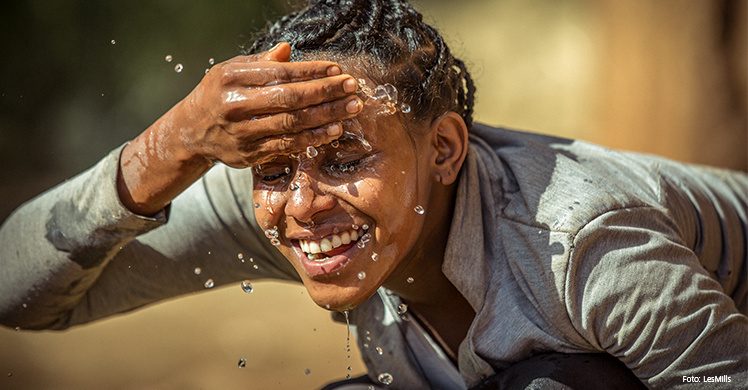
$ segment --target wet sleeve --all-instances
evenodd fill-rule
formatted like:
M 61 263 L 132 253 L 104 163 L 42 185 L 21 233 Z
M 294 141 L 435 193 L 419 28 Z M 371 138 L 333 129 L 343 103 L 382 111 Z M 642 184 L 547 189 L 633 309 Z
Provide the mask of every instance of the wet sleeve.
M 613 355 L 623 362 L 650 388 L 665 389 L 701 387 L 707 382 L 713 388 L 731 388 L 748 382 L 748 318 L 737 310 L 735 303 L 703 268 L 695 254 L 680 239 L 677 228 L 665 212 L 648 206 L 608 212 L 597 218 L 580 230 L 575 238 L 571 265 L 567 273 L 566 302 L 571 321 L 579 333 L 595 348 Z
M 130 213 L 120 202 L 116 189 L 116 178 L 121 148 L 112 152 L 93 167 L 19 207 L 0 227 L 0 324 L 27 329 L 61 329 L 137 308 L 153 302 L 189 292 L 206 290 L 239 280 L 266 278 L 294 279 L 293 272 L 279 258 L 279 254 L 263 237 L 252 216 L 240 210 L 225 167 L 216 167 L 176 198 L 168 208 L 150 219 Z M 244 193 L 251 204 L 251 180 L 245 179 L 238 184 L 250 185 Z

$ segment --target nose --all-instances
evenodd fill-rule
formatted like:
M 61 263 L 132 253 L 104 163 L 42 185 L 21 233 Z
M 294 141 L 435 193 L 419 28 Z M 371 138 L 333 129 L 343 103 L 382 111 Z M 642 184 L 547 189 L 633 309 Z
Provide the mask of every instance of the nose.
M 332 209 L 335 203 L 333 197 L 320 189 L 320 183 L 311 176 L 303 172 L 299 172 L 287 188 L 288 198 L 285 207 L 285 214 L 296 219 L 298 221 L 308 224 L 312 221 L 315 215 L 321 212 Z

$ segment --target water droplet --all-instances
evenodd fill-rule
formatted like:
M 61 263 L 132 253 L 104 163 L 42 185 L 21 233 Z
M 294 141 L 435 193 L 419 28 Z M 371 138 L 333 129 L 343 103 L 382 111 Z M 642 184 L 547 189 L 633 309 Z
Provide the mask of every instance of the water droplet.
M 238 253 L 238 256 L 237 254 L 238 259 L 239 259 L 243 261 L 244 259 L 244 257 L 242 253 Z
M 415 205 L 414 211 L 419 214 L 423 215 L 425 211 L 424 209 L 421 205 L 417 205 L 416 207 Z
M 23 308 L 27 308 L 29 306 L 25 303 L 23 303 L 22 306 Z
M 368 230 L 369 228 L 370 227 L 366 224 L 363 224 L 362 227 L 363 230 Z
M 339 142 L 338 140 L 334 140 L 329 144 L 334 148 L 340 147 L 339 146 Z
M 253 264 L 254 260 L 251 256 L 249 260 L 251 264 L 252 262 Z
M 203 270 L 199 267 L 197 267 L 194 269 L 194 273 L 197 275 L 200 275 L 202 271 Z
M 367 243 L 371 240 L 371 236 L 372 237 L 370 233 L 365 233 L 360 239 L 362 242 Z
M 306 369 L 305 372 L 306 375 L 310 375 L 311 371 L 308 369 Z
M 352 229 L 354 230 L 358 230 L 359 228 L 359 226 L 355 224 L 352 224 Z
M 259 209 L 261 207 L 259 203 L 255 203 L 254 205 L 255 209 Z
M 366 278 L 366 273 L 363 271 L 362 271 L 358 273 L 358 277 L 361 281 L 362 280 Z
M 275 238 L 277 238 L 279 235 L 277 230 L 277 226 L 272 229 L 266 229 L 264 232 L 266 237 L 270 239 Z
M 330 309 L 330 305 L 328 304 L 325 305 L 326 309 Z
M 274 238 L 270 240 L 271 244 L 275 246 L 280 246 L 281 244 L 281 242 L 276 238 Z
M 214 283 L 213 279 L 208 279 L 204 284 L 205 288 L 209 288 L 207 289 L 214 287 Z
M 165 61 L 167 62 L 171 62 L 173 59 L 174 58 L 170 55 L 166 55 L 165 57 Z
M 400 305 L 399 303 L 397 310 L 398 314 L 403 314 L 407 312 L 408 308 L 407 304 L 403 303 L 401 303 Z
M 318 155 L 318 151 L 312 146 L 308 146 L 306 149 L 306 153 L 309 158 L 313 158 L 317 156 Z
M 393 382 L 393 378 L 391 374 L 387 373 L 383 373 L 378 376 L 378 378 L 379 382 L 385 385 L 389 385 Z
M 209 58 L 208 62 L 211 66 L 212 65 L 215 63 L 215 59 L 213 58 Z
M 359 240 L 356 245 L 357 245 L 358 248 L 361 249 L 365 248 L 366 244 L 364 241 Z
M 376 389 L 372 386 L 368 386 L 368 389 L 366 390 L 374 390 Z
M 382 348 L 378 347 L 375 348 L 375 349 L 378 354 L 381 355 L 383 354 L 383 352 Z
M 241 369 L 242 369 L 246 367 L 246 363 L 247 359 L 245 357 L 241 357 L 238 363 L 238 367 Z
M 336 157 L 338 158 L 342 158 L 343 156 L 344 155 L 340 152 L 336 152 Z
M 252 293 L 253 291 L 253 287 L 250 282 L 249 280 L 246 280 L 242 282 L 241 285 L 242 288 L 245 293 Z
M 291 170 L 290 167 L 286 167 L 285 166 L 284 171 L 286 174 L 290 174 Z
M 180 73 L 183 69 L 183 65 L 181 63 L 177 64 L 174 68 L 175 72 Z
M 346 379 L 351 379 L 351 375 L 349 374 L 347 374 L 346 377 Z
M 411 107 L 406 103 L 401 103 L 399 108 L 402 113 L 410 113 L 411 109 Z
M 258 265 L 254 264 L 256 265 L 253 265 L 253 268 L 256 270 L 259 268 Z
M 116 42 L 113 38 L 111 41 L 112 46 L 113 45 L 117 43 Z
M 210 71 L 210 69 L 206 68 L 204 73 L 206 74 L 204 75 L 208 75 Z
M 347 370 L 352 370 L 352 368 L 353 367 L 349 366 L 348 365 Z
M 15 327 L 15 331 L 18 332 L 22 329 L 19 327 Z
M 371 257 L 373 261 L 377 261 L 379 257 L 380 256 L 376 253 L 372 253 Z
M 409 277 L 406 279 L 407 283 L 412 283 L 414 282 L 414 278 L 410 277 Z
M 290 184 L 289 188 L 291 191 L 295 191 L 299 189 L 300 188 L 300 184 L 298 182 L 294 181 Z

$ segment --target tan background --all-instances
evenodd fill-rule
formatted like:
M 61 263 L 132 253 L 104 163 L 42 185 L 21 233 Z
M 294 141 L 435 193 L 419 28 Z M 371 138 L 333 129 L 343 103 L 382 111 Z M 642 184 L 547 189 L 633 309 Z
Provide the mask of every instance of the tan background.
M 468 62 L 478 86 L 477 120 L 492 124 L 589 140 L 612 147 L 662 154 L 679 160 L 713 164 L 747 170 L 748 132 L 746 124 L 746 1 L 680 0 L 568 0 L 422 1 L 419 7 L 444 34 L 456 54 Z M 354 347 L 351 359 L 346 358 L 346 326 L 330 322 L 329 314 L 315 307 L 301 287 L 258 281 L 253 294 L 243 294 L 238 285 L 174 300 L 63 332 L 29 332 L 0 329 L 0 389 L 282 389 L 315 388 L 331 380 L 365 372 Z M 146 54 L 159 61 L 119 65 L 122 71 L 101 79 L 121 81 L 129 89 L 101 88 L 91 93 L 115 94 L 110 106 L 129 108 L 143 120 L 131 125 L 131 116 L 119 112 L 110 123 L 115 130 L 123 121 L 129 128 L 97 144 L 93 154 L 75 165 L 73 157 L 62 158 L 75 172 L 89 165 L 109 149 L 134 135 L 157 115 L 147 110 L 154 105 L 162 112 L 195 84 L 199 73 L 182 86 L 170 86 L 168 80 L 190 76 L 153 72 L 164 67 L 163 56 L 181 48 L 167 45 Z M 83 98 L 66 100 L 69 108 L 53 110 L 45 128 L 62 129 L 67 152 L 49 152 L 48 157 L 76 156 L 92 148 L 91 140 L 102 139 L 97 110 L 109 110 L 109 106 L 91 105 Z M 25 90 L 14 87 L 10 79 L 32 84 L 22 73 L 3 73 L 1 108 L 7 110 L 0 118 L 0 147 L 5 155 L 18 148 L 32 155 L 34 143 L 12 144 L 26 128 L 14 122 L 10 110 L 26 109 L 33 96 L 19 97 Z M 47 170 L 30 171 L 9 161 L 4 166 L 21 173 L 1 177 L 4 216 L 26 198 L 73 173 Z M 153 16 L 164 20 L 184 14 L 197 21 L 221 10 L 218 4 L 215 9 L 156 9 Z M 236 20 L 228 27 L 219 19 L 209 29 L 229 29 L 229 36 L 245 33 Z M 270 11 L 240 10 L 257 25 Z M 114 48 L 126 48 L 125 32 L 96 38 L 123 37 Z M 202 49 L 199 58 L 214 56 L 217 49 Z M 158 104 L 147 104 L 154 90 L 160 91 Z M 247 358 L 247 367 L 239 370 L 237 363 L 242 356 Z M 185 38 L 181 45 L 203 47 Z M 10 56 L 15 65 L 29 60 Z M 141 40 L 158 41 L 165 33 Z M 129 57 L 147 56 L 138 50 Z M 86 123 L 94 124 L 86 134 Z M 226 39 L 236 48 L 236 40 Z

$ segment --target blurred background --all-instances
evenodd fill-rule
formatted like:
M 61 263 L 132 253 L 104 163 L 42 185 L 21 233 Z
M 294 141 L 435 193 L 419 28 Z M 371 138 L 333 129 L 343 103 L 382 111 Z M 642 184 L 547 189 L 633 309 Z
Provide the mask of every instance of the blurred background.
M 747 0 L 437 0 L 419 0 L 416 7 L 442 32 L 455 54 L 466 61 L 478 86 L 476 119 L 484 123 L 586 140 L 614 148 L 658 154 L 678 160 L 748 170 Z M 27 0 L 0 4 L 0 222 L 21 203 L 94 164 L 107 152 L 134 137 L 189 92 L 199 81 L 212 58 L 221 61 L 234 56 L 259 30 L 291 9 L 287 1 L 213 0 L 94 1 L 90 0 Z M 63 332 L 29 332 L 0 328 L 0 389 L 283 389 L 316 388 L 327 382 L 365 372 L 354 346 L 350 358 L 346 357 L 346 326 L 331 322 L 329 314 L 315 307 L 301 287 L 260 281 L 249 296 L 235 286 L 181 298 Z M 241 356 L 248 358 L 244 370 L 236 367 Z

